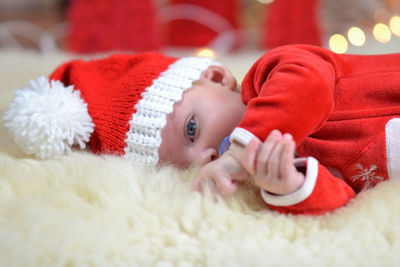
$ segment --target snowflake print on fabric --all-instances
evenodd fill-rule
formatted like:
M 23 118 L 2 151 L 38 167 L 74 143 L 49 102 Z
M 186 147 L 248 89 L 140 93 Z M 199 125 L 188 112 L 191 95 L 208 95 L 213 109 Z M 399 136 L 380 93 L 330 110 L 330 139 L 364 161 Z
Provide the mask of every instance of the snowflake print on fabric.
M 376 165 L 372 165 L 368 168 L 364 168 L 362 164 L 359 163 L 355 165 L 355 169 L 359 171 L 359 174 L 353 176 L 350 178 L 354 181 L 360 180 L 365 182 L 364 186 L 367 188 L 371 187 L 375 185 L 379 182 L 383 180 L 384 180 L 384 178 L 380 176 L 376 175 L 375 171 L 378 169 Z

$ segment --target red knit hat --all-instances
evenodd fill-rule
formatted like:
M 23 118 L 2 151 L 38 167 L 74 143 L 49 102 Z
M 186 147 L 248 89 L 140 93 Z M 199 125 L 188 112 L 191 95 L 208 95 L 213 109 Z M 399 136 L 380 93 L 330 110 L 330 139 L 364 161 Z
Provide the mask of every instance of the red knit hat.
M 62 154 L 73 146 L 78 145 L 83 149 L 87 141 L 93 152 L 122 155 L 137 162 L 154 165 L 158 162 L 158 149 L 161 143 L 161 132 L 166 123 L 166 116 L 173 111 L 173 105 L 181 99 L 184 91 L 192 87 L 192 83 L 200 78 L 201 73 L 210 66 L 219 64 L 210 59 L 190 57 L 180 59 L 153 53 L 146 53 L 137 55 L 114 55 L 107 58 L 89 61 L 76 60 L 65 63 L 56 69 L 49 79 L 42 77 L 15 92 L 16 97 L 5 114 L 6 125 L 12 134 L 16 143 L 28 154 L 33 154 L 42 158 L 47 158 Z

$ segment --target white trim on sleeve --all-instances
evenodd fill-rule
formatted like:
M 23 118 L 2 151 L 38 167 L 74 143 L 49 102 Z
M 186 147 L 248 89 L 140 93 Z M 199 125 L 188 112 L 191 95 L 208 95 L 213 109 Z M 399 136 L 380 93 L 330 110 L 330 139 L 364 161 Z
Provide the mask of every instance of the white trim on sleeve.
M 285 195 L 277 195 L 271 194 L 261 189 L 261 195 L 264 201 L 268 204 L 276 206 L 288 206 L 296 204 L 301 202 L 309 197 L 313 191 L 317 180 L 318 174 L 318 162 L 315 158 L 311 157 L 301 158 L 295 159 L 294 163 L 296 167 L 307 167 L 306 171 L 305 180 L 301 188 L 289 194 Z
M 230 140 L 232 144 L 233 141 L 236 141 L 240 143 L 244 146 L 245 146 L 254 138 L 259 138 L 255 136 L 255 135 L 243 128 L 237 127 L 233 130 L 233 131 L 230 136 Z
M 387 164 L 387 169 L 390 180 L 396 180 L 400 181 L 400 163 L 399 165 L 400 159 L 400 118 L 393 118 L 387 123 L 385 128 L 386 136 L 386 142 Z

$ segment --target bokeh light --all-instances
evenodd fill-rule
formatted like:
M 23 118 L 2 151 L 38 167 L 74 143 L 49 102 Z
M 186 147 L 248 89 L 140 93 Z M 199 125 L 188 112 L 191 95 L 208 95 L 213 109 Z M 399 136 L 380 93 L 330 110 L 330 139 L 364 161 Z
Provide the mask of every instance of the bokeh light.
M 380 23 L 379 23 L 375 25 L 373 29 L 373 33 L 374 37 L 378 42 L 385 43 L 389 42 L 391 39 L 391 32 L 389 28 L 386 24 Z
M 263 4 L 269 4 L 273 2 L 275 0 L 256 0 L 260 3 Z
M 351 27 L 348 32 L 347 36 L 350 43 L 356 46 L 361 46 L 365 44 L 365 40 L 366 40 L 365 34 L 363 30 L 357 27 Z
M 400 17 L 398 16 L 393 16 L 390 21 L 389 26 L 390 24 L 390 28 L 393 34 L 400 37 Z
M 343 35 L 339 34 L 335 34 L 331 36 L 329 40 L 329 46 L 331 51 L 341 54 L 346 52 L 348 49 L 348 43 L 346 39 Z
M 216 59 L 216 55 L 214 51 L 208 48 L 203 48 L 201 49 L 196 52 L 196 56 L 201 57 L 206 57 L 214 59 Z

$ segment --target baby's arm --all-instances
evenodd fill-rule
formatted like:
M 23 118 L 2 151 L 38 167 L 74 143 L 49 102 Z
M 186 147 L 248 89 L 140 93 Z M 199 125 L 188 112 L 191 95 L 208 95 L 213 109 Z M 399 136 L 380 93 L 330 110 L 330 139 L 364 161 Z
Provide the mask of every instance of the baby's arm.
M 263 144 L 253 135 L 249 132 L 243 129 L 235 129 L 231 136 L 233 143 L 241 143 L 245 147 L 244 152 L 239 160 L 246 170 L 253 175 L 255 183 L 262 189 L 261 192 L 262 197 L 269 207 L 283 213 L 306 214 L 321 214 L 335 209 L 345 205 L 349 200 L 355 196 L 353 189 L 342 180 L 334 176 L 313 157 L 293 158 L 294 146 L 289 134 L 282 137 L 278 131 L 272 131 Z M 270 157 L 266 160 L 262 159 L 267 156 L 270 153 Z M 259 147 L 263 147 L 258 151 Z
M 203 190 L 204 185 L 208 185 L 212 191 L 220 194 L 224 196 L 232 194 L 236 192 L 238 188 L 237 182 L 253 177 L 255 184 L 262 189 L 274 195 L 283 195 L 291 193 L 295 191 L 302 186 L 305 176 L 294 167 L 294 151 L 295 145 L 290 134 L 282 135 L 279 131 L 275 130 L 270 135 L 263 144 L 257 138 L 253 138 L 251 142 L 245 147 L 237 142 L 233 142 L 229 150 L 222 155 L 219 159 L 208 164 L 202 167 L 200 174 L 193 184 L 193 189 L 199 191 Z
M 261 188 L 261 194 L 268 207 L 283 213 L 304 214 L 320 214 L 331 211 L 344 205 L 355 196 L 354 191 L 342 180 L 333 176 L 325 167 L 319 164 L 313 157 L 293 159 L 294 144 L 289 134 L 282 136 L 279 132 L 273 131 L 263 144 L 255 137 L 245 146 L 234 140 L 229 150 L 218 159 L 203 166 L 198 177 L 193 183 L 192 189 L 202 192 L 205 186 L 209 186 L 212 192 L 225 196 L 233 194 L 237 191 L 239 182 L 253 177 L 255 184 Z

